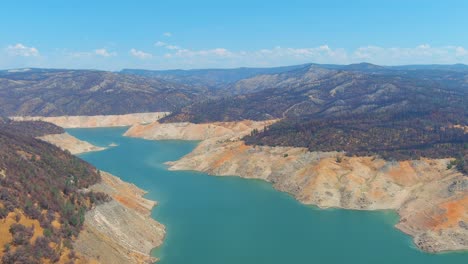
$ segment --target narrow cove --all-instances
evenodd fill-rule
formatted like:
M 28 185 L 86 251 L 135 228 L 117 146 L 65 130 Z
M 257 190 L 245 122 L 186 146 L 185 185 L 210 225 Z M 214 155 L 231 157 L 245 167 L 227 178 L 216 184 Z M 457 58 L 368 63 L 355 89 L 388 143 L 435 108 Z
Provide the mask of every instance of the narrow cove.
M 178 159 L 189 152 L 196 146 L 197 142 L 183 141 L 149 141 L 121 136 L 127 128 L 101 128 L 97 129 L 67 129 L 70 134 L 99 146 L 107 146 L 113 143 L 117 145 L 104 151 L 84 154 L 80 156 L 98 168 L 109 172 L 148 191 L 147 198 L 158 201 L 158 205 L 153 211 L 152 216 L 166 226 L 167 236 L 162 247 L 152 253 L 161 259 L 160 263 L 166 264 L 207 263 L 246 263 L 412 263 L 463 263 L 468 261 L 468 253 L 428 254 L 420 251 L 414 247 L 410 238 L 392 227 L 398 220 L 397 214 L 389 211 L 380 212 L 356 211 L 335 209 L 323 210 L 301 204 L 288 195 L 274 190 L 269 184 L 261 181 L 242 179 L 238 177 L 216 177 L 192 171 L 167 171 L 164 162 Z

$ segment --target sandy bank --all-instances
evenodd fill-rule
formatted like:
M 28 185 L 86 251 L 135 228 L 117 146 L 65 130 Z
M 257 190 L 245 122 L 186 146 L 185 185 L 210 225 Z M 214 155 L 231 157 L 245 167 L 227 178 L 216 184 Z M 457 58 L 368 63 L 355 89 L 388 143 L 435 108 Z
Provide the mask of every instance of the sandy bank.
M 239 138 L 254 129 L 262 129 L 265 124 L 249 121 L 238 122 L 205 124 L 192 124 L 186 123 L 135 125 L 124 135 L 149 139 L 176 139 L 203 140 L 194 151 L 177 161 L 168 163 L 171 170 L 195 170 L 214 175 L 225 176 L 235 175 L 246 178 L 262 179 L 272 183 L 276 189 L 289 193 L 302 203 L 316 205 L 320 207 L 332 207 L 363 210 L 394 209 L 399 213 L 401 218 L 397 226 L 401 230 L 413 236 L 415 244 L 420 248 L 429 252 L 435 252 L 455 250 L 468 250 L 468 178 L 455 170 L 447 170 L 448 159 L 425 159 L 410 161 L 392 162 L 372 157 L 345 157 L 341 152 L 311 152 L 304 148 L 256 146 L 247 146 Z M 232 127 L 242 127 L 242 130 L 228 129 Z
M 100 151 L 107 148 L 100 147 L 93 145 L 88 142 L 80 140 L 74 137 L 67 133 L 62 134 L 58 134 L 46 135 L 38 138 L 45 141 L 57 146 L 62 149 L 70 151 L 70 153 L 75 154 L 79 154 L 87 152 Z
M 34 117 L 27 116 L 17 117 L 9 117 L 13 120 L 18 121 L 36 121 L 38 120 L 48 122 L 64 128 L 83 128 L 106 127 L 113 127 L 130 126 L 136 124 L 141 124 L 153 122 L 158 120 L 168 114 L 168 112 L 154 112 L 150 113 L 137 113 L 121 115 L 108 115 L 86 116 L 69 116 L 47 117 L 36 116 Z

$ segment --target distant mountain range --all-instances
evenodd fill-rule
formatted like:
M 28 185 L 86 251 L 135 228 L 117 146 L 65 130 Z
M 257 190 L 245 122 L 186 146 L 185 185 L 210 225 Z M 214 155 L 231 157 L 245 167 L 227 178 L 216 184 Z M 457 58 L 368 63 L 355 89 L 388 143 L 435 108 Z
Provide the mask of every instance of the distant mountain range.
M 296 66 L 291 66 L 268 68 L 247 68 L 225 69 L 204 69 L 182 70 L 163 70 L 159 71 L 155 70 L 127 69 L 124 69 L 119 73 L 137 75 L 141 76 L 157 78 L 181 84 L 206 87 L 213 89 L 219 89 L 229 84 L 239 81 L 239 80 L 253 77 L 257 75 L 270 74 L 275 74 L 297 69 L 304 67 L 305 65 L 294 65 Z
M 320 65 L 310 64 L 279 73 L 258 75 L 231 83 L 219 88 L 217 92 L 222 91 L 222 96 L 203 100 L 181 108 L 165 118 L 160 122 L 182 122 L 187 121 L 197 123 L 251 119 L 260 120 L 280 118 L 281 121 L 260 131 L 256 131 L 243 139 L 249 144 L 260 145 L 305 147 L 312 151 L 345 151 L 347 155 L 365 156 L 370 155 L 378 155 L 386 159 L 406 160 L 424 157 L 436 158 L 457 157 L 455 164 L 461 171 L 468 172 L 468 135 L 464 132 L 468 124 L 468 70 L 461 66 L 416 66 L 384 67 L 370 64 L 338 65 Z
M 455 113 L 465 113 L 467 108 L 466 97 L 468 90 L 468 71 L 436 70 L 402 70 L 388 69 L 368 64 L 341 66 L 350 70 L 334 69 L 329 64 L 326 68 L 315 65 L 306 65 L 283 73 L 258 75 L 229 84 L 220 89 L 224 92 L 223 96 L 218 98 L 196 102 L 180 109 L 164 120 L 169 122 L 178 121 L 205 122 L 250 119 L 258 120 L 276 118 L 312 118 L 339 117 L 386 113 L 394 113 L 444 111 Z
M 240 106 L 260 99 L 276 105 L 266 108 L 260 104 L 248 109 L 249 115 L 239 113 L 237 117 L 221 116 L 227 109 L 219 113 L 217 120 L 233 120 L 241 118 L 260 119 L 283 116 L 285 110 L 293 105 L 301 102 L 302 98 L 309 102 L 303 104 L 311 108 L 311 102 L 326 99 L 322 98 L 326 92 L 330 93 L 334 85 L 352 85 L 346 81 L 354 80 L 354 85 L 359 85 L 361 89 L 371 92 L 371 86 L 378 83 L 382 85 L 386 83 L 396 85 L 398 89 L 405 90 L 401 85 L 406 85 L 411 82 L 429 89 L 438 89 L 466 94 L 468 83 L 468 66 L 461 64 L 447 65 L 380 66 L 367 63 L 346 65 L 334 65 L 308 64 L 270 68 L 205 69 L 193 70 L 171 70 L 159 71 L 126 69 L 119 72 L 111 72 L 91 70 L 33 69 L 0 70 L 0 115 L 43 115 L 47 116 L 74 115 L 117 114 L 156 111 L 169 111 L 177 114 L 190 112 L 189 106 L 194 104 L 193 108 L 200 108 L 202 103 L 207 101 L 211 104 L 225 100 L 234 101 L 238 100 L 234 96 L 245 95 Z M 342 99 L 343 93 L 338 94 L 329 100 L 338 101 Z M 355 92 L 355 87 L 347 90 L 346 94 Z M 383 107 L 378 103 L 371 108 Z M 321 97 L 312 97 L 318 93 L 322 93 Z M 274 97 L 285 100 L 274 101 Z M 266 109 L 256 111 L 258 107 Z M 324 83 L 319 85 L 312 81 Z M 291 113 L 296 107 L 287 112 Z M 263 94 L 256 94 L 264 90 Z
M 448 166 L 455 166 L 464 173 L 468 172 L 468 66 L 463 64 L 449 65 L 428 65 L 382 66 L 366 63 L 346 65 L 332 65 L 310 64 L 268 69 L 252 69 L 246 68 L 223 70 L 134 71 L 126 70 L 122 72 L 168 79 L 175 83 L 190 84 L 195 80 L 196 85 L 209 88 L 212 96 L 180 108 L 159 122 L 183 122 L 204 123 L 222 121 L 282 119 L 276 123 L 243 138 L 247 144 L 259 145 L 304 147 L 312 151 L 343 151 L 348 155 L 366 156 L 377 155 L 388 160 L 410 160 L 422 157 L 433 158 L 457 158 Z
M 367 63 L 346 65 L 307 64 L 283 67 L 152 71 L 148 70 L 123 70 L 119 72 L 84 70 L 28 69 L 0 71 L 0 115 L 43 115 L 47 116 L 117 114 L 154 111 L 168 111 L 172 113 L 160 122 L 188 122 L 199 123 L 223 121 L 282 119 L 277 123 L 244 139 L 250 144 L 306 147 L 312 150 L 344 150 L 347 154 L 366 155 L 378 154 L 389 159 L 405 159 L 423 156 L 436 157 L 459 156 L 460 162 L 468 158 L 468 138 L 464 132 L 468 126 L 468 66 L 462 64 L 444 65 L 381 66 Z
M 210 88 L 219 89 L 226 85 L 232 84 L 243 79 L 251 78 L 258 75 L 264 75 L 277 74 L 309 67 L 314 66 L 325 69 L 336 70 L 381 73 L 385 73 L 389 74 L 397 71 L 400 74 L 413 74 L 418 70 L 420 75 L 425 71 L 468 71 L 468 65 L 463 64 L 443 65 L 433 64 L 435 65 L 414 65 L 392 66 L 383 66 L 367 63 L 360 63 L 347 65 L 321 64 L 308 63 L 300 65 L 266 68 L 250 68 L 246 67 L 229 69 L 217 69 L 169 70 L 153 70 L 131 69 L 123 69 L 119 73 L 158 78 L 173 82 L 190 85 L 203 86 Z
M 168 82 L 160 79 L 152 78 L 101 71 L 87 70 L 27 69 L 29 70 L 16 70 L 0 71 L 0 115 L 41 115 L 50 116 L 73 115 L 121 114 L 137 112 L 172 111 L 189 104 L 201 97 L 206 97 L 207 89 Z

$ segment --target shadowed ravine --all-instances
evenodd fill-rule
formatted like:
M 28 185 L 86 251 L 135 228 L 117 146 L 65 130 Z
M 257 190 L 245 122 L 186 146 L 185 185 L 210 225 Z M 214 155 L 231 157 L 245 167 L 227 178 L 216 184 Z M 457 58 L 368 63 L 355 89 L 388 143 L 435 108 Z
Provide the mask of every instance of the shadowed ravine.
M 288 195 L 274 190 L 269 184 L 261 181 L 243 179 L 236 177 L 215 177 L 200 173 L 188 171 L 168 171 L 163 162 L 176 160 L 188 153 L 196 146 L 197 142 L 189 141 L 149 141 L 140 139 L 121 137 L 127 128 L 69 129 L 69 133 L 81 139 L 99 146 L 107 146 L 112 143 L 118 145 L 103 151 L 84 154 L 80 156 L 100 169 L 109 172 L 148 191 L 147 197 L 160 203 L 153 211 L 152 216 L 166 226 L 167 236 L 162 247 L 152 253 L 161 259 L 160 263 L 170 264 L 205 263 L 209 264 L 232 263 L 370 263 L 463 263 L 468 261 L 468 254 L 464 253 L 430 254 L 420 251 L 413 246 L 410 238 L 393 227 L 397 220 L 397 215 L 392 212 L 372 212 L 345 210 L 322 210 L 301 204 Z

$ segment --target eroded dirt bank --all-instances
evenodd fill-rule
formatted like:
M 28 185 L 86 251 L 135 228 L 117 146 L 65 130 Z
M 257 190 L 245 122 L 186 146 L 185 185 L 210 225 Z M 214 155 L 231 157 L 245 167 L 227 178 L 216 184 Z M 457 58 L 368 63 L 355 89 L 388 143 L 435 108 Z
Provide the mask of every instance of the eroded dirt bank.
M 114 263 L 118 264 L 139 263 L 152 263 L 158 260 L 149 255 L 152 249 L 161 245 L 165 235 L 165 227 L 150 217 L 150 213 L 156 202 L 143 198 L 145 192 L 134 185 L 123 181 L 119 178 L 108 173 L 101 171 L 102 181 L 90 187 L 89 190 L 106 193 L 111 197 L 111 201 L 97 206 L 86 213 L 84 226 L 73 246 L 83 263 Z M 39 138 L 75 154 L 91 151 L 97 151 L 103 149 L 65 133 L 63 134 L 47 135 Z
M 136 124 L 141 124 L 148 123 L 156 121 L 160 119 L 170 113 L 166 112 L 154 112 L 152 113 L 137 113 L 121 115 L 108 115 L 86 116 L 69 116 L 47 117 L 36 116 L 34 117 L 27 116 L 13 117 L 9 117 L 13 120 L 18 121 L 36 121 L 38 120 L 48 122 L 64 128 L 83 128 L 106 127 L 113 127 L 130 126 Z
M 365 210 L 392 209 L 400 213 L 400 221 L 396 227 L 414 237 L 415 244 L 424 251 L 433 252 L 460 250 L 468 250 L 468 178 L 454 169 L 447 170 L 448 159 L 424 159 L 409 161 L 392 162 L 372 157 L 346 157 L 340 152 L 311 152 L 302 148 L 254 146 L 245 145 L 239 138 L 248 133 L 253 129 L 261 129 L 267 124 L 263 122 L 243 121 L 239 122 L 204 124 L 192 124 L 186 123 L 135 125 L 124 135 L 149 139 L 204 140 L 194 151 L 177 161 L 168 163 L 171 170 L 195 170 L 205 172 L 213 175 L 226 176 L 236 175 L 240 177 L 262 179 L 272 183 L 276 189 L 289 193 L 303 203 L 326 207 Z M 243 129 L 229 129 L 234 127 Z
M 146 193 L 134 185 L 127 183 L 112 175 L 105 172 L 101 172 L 102 182 L 91 187 L 91 190 L 106 193 L 112 197 L 112 201 L 97 206 L 86 213 L 84 227 L 77 240 L 74 245 L 75 249 L 83 256 L 90 261 L 97 261 L 100 263 L 115 263 L 119 264 L 134 263 L 152 263 L 157 260 L 149 255 L 152 249 L 161 245 L 165 235 L 165 227 L 161 224 L 151 218 L 150 214 L 151 210 L 156 203 L 141 197 Z
M 180 123 L 163 123 L 155 122 L 148 124 L 137 124 L 132 126 L 123 136 L 135 137 L 153 140 L 179 139 L 186 140 L 202 140 L 229 135 L 234 136 L 242 136 L 254 129 L 260 130 L 278 120 L 260 121 L 256 121 L 244 120 L 246 121 L 234 122 L 219 122 L 204 124 L 195 124 L 186 122 Z
M 46 135 L 38 138 L 45 141 L 57 146 L 64 150 L 68 150 L 72 154 L 79 154 L 87 152 L 98 151 L 104 150 L 105 148 L 96 146 L 85 141 L 80 140 L 67 133 L 57 134 Z

